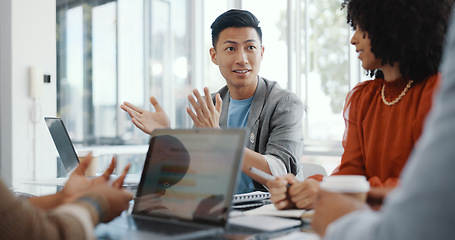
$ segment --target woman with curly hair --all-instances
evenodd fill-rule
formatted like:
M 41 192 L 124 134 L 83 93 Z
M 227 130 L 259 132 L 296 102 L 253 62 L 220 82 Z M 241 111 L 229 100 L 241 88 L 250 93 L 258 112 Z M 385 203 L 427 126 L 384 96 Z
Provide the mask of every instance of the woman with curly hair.
M 350 43 L 355 47 L 363 66 L 375 79 L 359 83 L 348 94 L 344 109 L 346 128 L 343 140 L 344 151 L 340 165 L 332 175 L 363 175 L 369 180 L 371 187 L 395 187 L 399 182 L 399 176 L 413 148 L 420 136 L 425 118 L 431 107 L 433 94 L 437 88 L 440 77 L 438 72 L 448 19 L 454 0 L 345 0 L 341 5 L 347 8 L 347 21 L 355 31 Z M 271 199 L 278 209 L 295 208 L 312 208 L 319 190 L 319 181 L 323 179 L 321 175 L 313 176 L 300 183 L 292 175 L 288 174 L 274 181 L 270 181 L 267 185 L 272 195 Z M 289 182 L 291 187 L 286 187 Z
M 323 191 L 319 192 L 312 224 L 313 229 L 326 240 L 345 239 L 353 240 L 376 239 L 398 240 L 405 239 L 419 240 L 438 239 L 454 239 L 455 233 L 454 223 L 455 209 L 454 205 L 455 199 L 454 176 L 455 163 L 454 159 L 455 151 L 454 145 L 455 139 L 455 80 L 455 12 L 453 12 L 441 66 L 442 78 L 440 88 L 434 99 L 434 105 L 427 118 L 422 135 L 403 171 L 400 186 L 387 196 L 384 206 L 380 211 L 371 211 L 367 205 L 345 195 Z

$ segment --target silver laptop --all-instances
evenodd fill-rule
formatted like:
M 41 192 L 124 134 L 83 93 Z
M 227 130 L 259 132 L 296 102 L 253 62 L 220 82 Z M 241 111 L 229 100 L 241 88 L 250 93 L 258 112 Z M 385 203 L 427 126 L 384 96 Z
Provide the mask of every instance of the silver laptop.
M 54 143 L 58 152 L 63 166 L 67 175 L 67 176 L 77 167 L 79 163 L 79 159 L 67 130 L 64 123 L 62 119 L 57 117 L 44 117 L 45 121 L 47 125 L 51 135 Z M 124 183 L 124 187 L 134 191 L 136 190 L 139 182 L 139 174 L 127 174 Z M 50 180 L 49 185 L 55 184 L 63 186 L 66 181 L 66 178 L 60 178 L 55 181 Z M 114 179 L 121 175 L 117 174 L 113 174 L 110 176 Z
M 243 158 L 243 152 L 245 141 L 245 129 L 160 129 L 153 132 L 131 214 L 124 214 L 109 223 L 97 225 L 96 234 L 99 239 L 180 239 L 203 238 L 217 235 L 222 233 L 226 226 L 233 195 L 235 193 L 241 165 Z
M 67 175 L 77 167 L 79 163 L 79 160 L 69 135 L 65 126 L 61 118 L 55 117 L 44 117 L 45 121 L 47 125 L 51 135 L 54 143 L 58 152 L 63 166 L 67 174 Z

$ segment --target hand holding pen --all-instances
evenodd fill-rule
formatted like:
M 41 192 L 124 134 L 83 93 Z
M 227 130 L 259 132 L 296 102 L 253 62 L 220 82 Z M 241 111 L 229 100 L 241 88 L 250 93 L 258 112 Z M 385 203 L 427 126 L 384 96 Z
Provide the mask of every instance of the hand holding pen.
M 263 178 L 268 180 L 266 184 L 268 189 L 271 194 L 270 200 L 273 202 L 277 209 L 290 209 L 294 208 L 307 209 L 312 209 L 319 189 L 319 182 L 313 179 L 308 179 L 302 182 L 298 181 L 293 174 L 288 174 L 281 176 L 276 177 L 266 173 L 252 167 L 251 171 L 257 175 Z
M 268 181 L 273 181 L 277 179 L 275 176 L 269 174 L 254 167 L 251 167 L 250 170 L 251 172 L 264 179 Z M 287 187 L 289 187 L 292 185 L 289 183 L 287 183 Z

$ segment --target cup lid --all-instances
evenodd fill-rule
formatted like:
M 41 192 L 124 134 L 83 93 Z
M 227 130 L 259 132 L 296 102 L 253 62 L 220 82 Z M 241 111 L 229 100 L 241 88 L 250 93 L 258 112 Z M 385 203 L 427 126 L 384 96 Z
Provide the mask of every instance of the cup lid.
M 334 192 L 345 192 L 354 193 L 365 192 L 369 191 L 370 187 L 369 182 L 367 181 L 365 176 L 357 175 L 334 175 L 332 176 L 326 176 L 321 183 L 320 186 L 321 189 Z

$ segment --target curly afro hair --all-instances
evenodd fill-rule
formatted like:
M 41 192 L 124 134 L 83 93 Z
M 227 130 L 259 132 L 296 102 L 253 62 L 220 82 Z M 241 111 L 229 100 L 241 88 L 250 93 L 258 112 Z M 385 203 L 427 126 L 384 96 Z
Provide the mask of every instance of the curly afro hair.
M 455 0 L 345 0 L 342 4 L 342 9 L 347 7 L 347 22 L 354 30 L 358 27 L 367 32 L 371 42 L 371 50 L 375 57 L 381 59 L 383 65 L 399 62 L 400 71 L 402 76 L 411 78 L 416 82 L 426 79 L 429 75 L 437 73 L 439 68 L 448 20 L 451 12 L 452 6 Z M 383 73 L 376 70 L 376 76 L 380 77 Z M 372 71 L 369 75 L 373 75 Z

